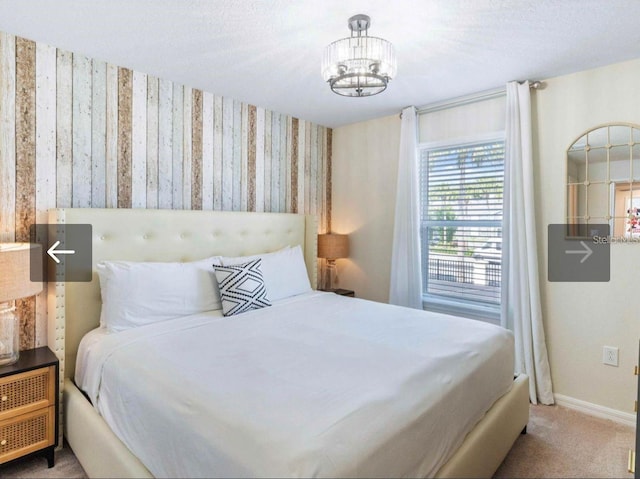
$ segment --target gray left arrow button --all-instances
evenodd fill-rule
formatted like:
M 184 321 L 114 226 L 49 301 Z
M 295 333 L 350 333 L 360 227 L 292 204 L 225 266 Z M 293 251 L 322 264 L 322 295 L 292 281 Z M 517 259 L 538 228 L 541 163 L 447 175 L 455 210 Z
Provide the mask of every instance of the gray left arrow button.
M 75 250 L 56 250 L 56 248 L 60 245 L 60 241 L 56 241 L 47 251 L 47 254 L 58 264 L 60 263 L 60 259 L 55 255 L 59 254 L 75 254 Z

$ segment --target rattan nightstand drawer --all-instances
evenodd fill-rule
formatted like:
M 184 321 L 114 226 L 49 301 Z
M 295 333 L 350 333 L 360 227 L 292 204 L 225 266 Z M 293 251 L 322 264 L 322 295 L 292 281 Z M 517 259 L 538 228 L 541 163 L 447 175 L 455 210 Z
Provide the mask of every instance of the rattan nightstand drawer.
M 0 464 L 10 460 L 55 444 L 55 406 L 42 409 L 31 412 L 0 422 Z
M 19 459 L 26 454 L 41 452 L 47 459 L 48 467 L 53 467 L 55 458 L 55 449 L 58 439 L 58 398 L 59 360 L 46 346 L 22 351 L 17 362 L 7 365 L 0 366 L 0 464 Z
M 55 367 L 51 366 L 0 378 L 0 421 L 34 410 L 49 406 L 55 403 Z

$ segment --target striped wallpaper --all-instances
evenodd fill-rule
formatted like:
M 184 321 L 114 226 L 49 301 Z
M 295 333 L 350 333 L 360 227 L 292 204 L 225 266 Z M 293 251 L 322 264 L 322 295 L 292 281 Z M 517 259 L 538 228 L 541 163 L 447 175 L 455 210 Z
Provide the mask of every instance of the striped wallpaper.
M 0 241 L 28 241 L 29 226 L 35 222 L 46 223 L 48 208 L 71 207 L 199 209 L 309 213 L 319 215 L 320 232 L 329 231 L 331 207 L 331 129 L 247 104 L 11 35 L 0 32 Z M 21 319 L 21 350 L 43 345 L 47 342 L 46 295 L 46 290 L 37 297 L 18 301 L 17 306 Z

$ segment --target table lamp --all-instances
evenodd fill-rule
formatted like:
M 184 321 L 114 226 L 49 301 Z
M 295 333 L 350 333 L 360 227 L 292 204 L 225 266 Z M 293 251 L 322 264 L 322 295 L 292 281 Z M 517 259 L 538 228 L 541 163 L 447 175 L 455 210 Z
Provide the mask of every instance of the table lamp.
M 38 294 L 42 289 L 42 282 L 31 282 L 30 277 L 31 259 L 39 261 L 39 265 L 34 265 L 40 268 L 42 263 L 41 246 L 37 244 L 23 243 L 0 243 L 0 365 L 12 364 L 18 360 L 20 343 L 20 323 L 15 311 L 15 300 Z
M 326 259 L 326 274 L 323 280 L 323 288 L 329 290 L 333 289 L 334 278 L 337 283 L 337 270 L 335 260 L 348 257 L 349 253 L 349 246 L 348 235 L 328 233 L 318 235 L 318 258 Z

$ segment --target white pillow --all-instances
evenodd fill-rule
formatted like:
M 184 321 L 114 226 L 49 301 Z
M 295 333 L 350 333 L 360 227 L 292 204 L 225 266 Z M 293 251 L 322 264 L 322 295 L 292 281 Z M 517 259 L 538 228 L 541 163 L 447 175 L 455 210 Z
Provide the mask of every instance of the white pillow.
M 262 263 L 261 268 L 264 278 L 269 300 L 273 301 L 304 293 L 311 291 L 311 286 L 309 281 L 301 247 L 298 245 L 294 247 L 287 247 L 275 252 L 249 256 L 239 257 L 220 257 L 221 263 L 225 266 L 242 264 L 257 258 L 262 258 Z
M 219 261 L 218 256 L 197 261 L 183 263 L 171 262 L 150 262 L 102 261 L 96 265 L 100 281 L 102 300 L 102 307 L 100 323 L 110 331 L 117 332 L 143 325 L 221 308 L 220 294 L 214 273 L 211 269 L 212 262 Z

